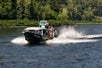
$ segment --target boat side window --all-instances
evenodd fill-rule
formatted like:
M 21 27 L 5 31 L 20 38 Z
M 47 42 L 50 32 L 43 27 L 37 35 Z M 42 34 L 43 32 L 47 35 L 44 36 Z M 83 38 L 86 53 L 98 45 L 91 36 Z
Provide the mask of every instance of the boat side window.
M 38 34 L 41 35 L 41 31 L 40 30 L 36 30 L 34 33 L 34 34 Z
M 34 33 L 34 31 L 33 30 L 29 30 L 29 32 Z

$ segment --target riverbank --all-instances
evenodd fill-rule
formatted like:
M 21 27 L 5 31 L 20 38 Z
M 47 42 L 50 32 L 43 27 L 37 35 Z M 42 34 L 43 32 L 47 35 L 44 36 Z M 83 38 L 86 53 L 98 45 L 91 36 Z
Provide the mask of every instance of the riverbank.
M 0 20 L 0 25 L 1 29 L 3 26 L 4 28 L 7 27 L 22 27 L 25 26 L 23 27 L 28 26 L 38 26 L 38 24 L 39 26 L 38 21 L 34 20 Z M 102 21 L 74 21 L 70 20 L 64 21 L 52 20 L 48 20 L 51 25 L 56 26 L 69 25 L 74 25 L 78 24 L 76 25 L 81 24 L 102 24 Z

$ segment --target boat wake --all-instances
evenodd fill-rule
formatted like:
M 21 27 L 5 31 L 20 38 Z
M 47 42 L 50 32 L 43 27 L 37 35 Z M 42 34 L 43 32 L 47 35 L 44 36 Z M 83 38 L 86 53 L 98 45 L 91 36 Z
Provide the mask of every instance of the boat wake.
M 63 44 L 76 43 L 82 43 L 91 42 L 95 42 L 99 41 L 99 38 L 102 38 L 102 34 L 90 35 L 85 35 L 85 33 L 81 32 L 80 32 L 74 29 L 76 28 L 73 27 L 65 27 L 61 28 L 61 30 L 59 32 L 59 36 L 58 37 L 51 40 L 46 41 L 45 43 L 48 44 Z M 25 39 L 24 37 L 16 37 L 18 38 L 13 38 L 15 39 L 11 40 L 12 43 L 22 45 L 28 44 L 28 43 Z
M 102 38 L 102 34 L 92 35 L 86 35 L 82 32 L 80 32 L 74 29 L 76 28 L 72 27 L 65 27 L 61 29 L 60 32 L 59 36 L 58 37 L 51 40 L 46 41 L 47 44 L 63 44 L 76 43 L 80 43 L 91 42 L 95 42 L 100 41 L 97 39 Z
M 25 39 L 24 37 L 16 37 L 18 38 L 13 38 L 15 39 L 11 40 L 12 43 L 20 45 L 23 45 L 28 43 Z

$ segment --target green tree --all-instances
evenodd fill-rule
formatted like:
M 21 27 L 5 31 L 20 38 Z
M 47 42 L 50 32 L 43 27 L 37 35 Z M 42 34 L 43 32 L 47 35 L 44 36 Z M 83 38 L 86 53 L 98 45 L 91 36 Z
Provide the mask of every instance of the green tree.
M 66 21 L 68 18 L 68 11 L 66 7 L 63 7 L 61 13 L 60 11 L 57 17 L 57 20 L 64 21 Z
M 11 0 L 0 0 L 0 18 L 3 19 L 9 19 L 11 17 L 12 13 L 11 9 L 12 7 L 12 5 Z
M 85 10 L 84 11 L 84 12 L 82 16 L 83 18 L 83 20 L 92 20 L 94 17 L 93 11 L 92 11 L 91 7 L 89 7 Z
M 91 20 L 95 18 L 95 16 L 100 16 L 101 18 L 102 14 L 102 0 L 0 0 L 0 19 L 33 19 L 37 20 L 46 19 L 59 19 L 59 20 L 63 19 L 78 20 Z
M 24 17 L 24 0 L 17 0 L 17 8 L 16 6 L 17 10 L 17 19 L 23 19 Z
M 30 10 L 31 4 L 31 0 L 24 0 L 24 19 L 29 19 L 30 17 Z
M 17 19 L 17 12 L 16 7 L 17 5 L 16 0 L 11 0 L 12 6 L 11 10 L 12 9 L 10 12 L 13 13 L 9 16 L 11 16 L 11 19 Z
M 75 13 L 77 13 L 77 6 L 74 2 L 73 0 L 67 0 L 67 8 L 69 13 L 68 14 L 69 18 L 73 20 L 74 20 Z

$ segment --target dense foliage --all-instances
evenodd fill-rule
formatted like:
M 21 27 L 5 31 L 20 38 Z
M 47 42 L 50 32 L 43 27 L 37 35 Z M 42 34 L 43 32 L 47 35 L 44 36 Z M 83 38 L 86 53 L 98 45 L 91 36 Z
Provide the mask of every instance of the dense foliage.
M 102 0 L 0 0 L 0 19 L 8 20 L 11 19 L 23 19 L 38 20 L 44 19 L 51 20 L 58 20 L 62 21 L 65 20 L 63 21 L 70 20 L 92 20 L 96 18 L 98 16 L 102 16 Z

